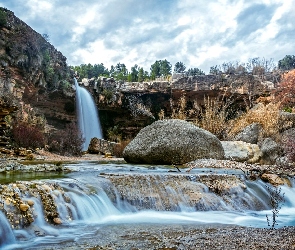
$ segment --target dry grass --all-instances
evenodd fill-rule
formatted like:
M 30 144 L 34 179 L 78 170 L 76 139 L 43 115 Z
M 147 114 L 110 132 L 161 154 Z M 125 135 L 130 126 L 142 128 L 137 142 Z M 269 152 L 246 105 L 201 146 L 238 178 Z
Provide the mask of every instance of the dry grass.
M 253 123 L 260 123 L 264 131 L 263 132 L 264 137 L 274 136 L 279 133 L 279 127 L 280 107 L 281 103 L 271 103 L 267 104 L 259 103 L 257 106 L 249 110 L 249 108 L 246 113 L 235 119 L 230 121 L 229 131 L 228 132 L 229 136 L 233 136 L 237 134 L 243 130 L 247 126 Z
M 225 137 L 227 126 L 228 128 L 228 123 L 226 119 L 226 110 L 228 106 L 222 102 L 221 103 L 217 100 L 213 100 L 208 97 L 204 99 L 204 109 L 200 110 L 198 115 L 199 119 L 196 119 L 195 124 L 196 125 L 206 130 L 207 130 L 215 135 L 220 139 L 222 139 Z
M 125 148 L 130 142 L 132 140 L 124 140 L 120 141 L 120 143 L 115 144 L 113 148 L 113 153 L 116 157 L 121 158 L 119 157 L 123 157 L 123 152 Z
M 173 102 L 170 98 L 170 104 L 172 108 L 172 112 L 171 117 L 172 119 L 176 119 L 187 120 L 188 118 L 186 109 L 187 101 L 185 95 L 182 95 L 179 100 L 177 106 L 177 108 L 173 108 Z
M 215 135 L 220 139 L 224 137 L 227 126 L 226 115 L 226 111 L 228 104 L 221 101 L 211 99 L 208 97 L 204 99 L 204 108 L 201 108 L 195 100 L 193 107 L 189 110 L 185 107 L 187 107 L 187 101 L 185 95 L 182 95 L 179 100 L 175 109 L 172 100 L 170 100 L 170 104 L 172 109 L 172 113 L 170 118 L 175 119 L 188 120 L 193 122 L 197 126 L 209 131 Z M 159 114 L 160 119 L 164 117 L 162 110 Z

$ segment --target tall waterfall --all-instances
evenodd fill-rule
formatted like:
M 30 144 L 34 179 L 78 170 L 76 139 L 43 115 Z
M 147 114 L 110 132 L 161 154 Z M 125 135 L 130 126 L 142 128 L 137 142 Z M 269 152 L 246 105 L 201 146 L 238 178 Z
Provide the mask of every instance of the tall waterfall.
M 85 141 L 83 145 L 83 149 L 85 152 L 88 148 L 91 138 L 98 137 L 96 138 L 103 139 L 101 126 L 99 118 L 97 109 L 94 101 L 90 93 L 84 88 L 79 86 L 78 82 L 77 82 L 76 78 L 74 78 L 76 90 L 76 107 L 78 119 L 78 122 L 79 128 Z

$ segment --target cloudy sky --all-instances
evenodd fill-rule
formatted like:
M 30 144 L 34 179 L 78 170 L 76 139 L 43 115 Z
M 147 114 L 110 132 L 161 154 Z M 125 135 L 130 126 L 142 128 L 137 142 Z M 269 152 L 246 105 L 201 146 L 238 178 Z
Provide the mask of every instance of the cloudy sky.
M 157 60 L 167 59 L 172 65 L 181 60 L 188 68 L 197 67 L 208 73 L 211 66 L 225 62 L 247 62 L 249 58 L 259 57 L 267 59 L 272 59 L 276 62 L 286 55 L 295 55 L 295 0 L 135 0 L 11 0 L 0 0 L 0 6 L 7 8 L 38 32 L 42 34 L 48 34 L 50 42 L 67 57 L 68 65 L 78 65 L 86 63 L 96 64 L 103 63 L 107 68 L 120 62 L 125 64 L 129 70 L 135 63 L 149 71 L 151 65 Z

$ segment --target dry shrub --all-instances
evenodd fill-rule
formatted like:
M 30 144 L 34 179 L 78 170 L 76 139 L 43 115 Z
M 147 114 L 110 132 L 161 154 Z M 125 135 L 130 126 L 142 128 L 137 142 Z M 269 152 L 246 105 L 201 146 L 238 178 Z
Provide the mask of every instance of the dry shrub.
M 35 125 L 31 124 L 27 122 L 18 122 L 13 125 L 12 132 L 15 144 L 20 147 L 31 148 L 44 147 L 45 143 L 45 135 L 43 130 L 39 127 Z
M 172 107 L 174 106 L 173 103 L 172 99 L 170 99 L 170 105 L 172 109 L 171 119 L 177 119 L 186 120 L 188 118 L 187 115 L 186 107 L 187 103 L 185 95 L 182 95 L 179 100 L 176 108 Z
M 123 157 L 123 152 L 125 148 L 130 142 L 130 140 L 124 140 L 119 143 L 115 144 L 113 150 L 113 154 L 117 157 Z
M 233 136 L 237 134 L 243 130 L 247 126 L 253 123 L 260 123 L 264 131 L 263 132 L 263 136 L 267 137 L 276 136 L 279 132 L 279 127 L 280 107 L 281 103 L 274 103 L 264 104 L 260 103 L 252 109 L 247 109 L 247 112 L 243 114 L 239 117 L 235 119 L 230 122 L 229 131 L 229 136 Z
M 200 111 L 198 117 L 200 118 L 195 121 L 196 125 L 210 132 L 215 135 L 220 139 L 222 139 L 226 136 L 227 122 L 227 118 L 226 120 L 227 115 L 226 110 L 229 104 L 230 103 L 226 103 L 218 101 L 218 99 L 214 100 L 207 97 L 208 98 L 204 98 L 204 109 Z
M 72 121 L 72 123 L 66 125 L 66 127 L 64 130 L 60 130 L 49 138 L 49 150 L 52 152 L 57 153 L 63 155 L 72 155 L 81 156 L 82 154 L 82 147 L 85 140 L 82 136 L 80 132 L 76 123 Z

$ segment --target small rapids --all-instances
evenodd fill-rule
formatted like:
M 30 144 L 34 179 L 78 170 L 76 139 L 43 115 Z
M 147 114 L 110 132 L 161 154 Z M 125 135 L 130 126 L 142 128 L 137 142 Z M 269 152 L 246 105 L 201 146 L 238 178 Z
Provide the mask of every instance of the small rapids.
M 190 173 L 169 172 L 163 166 L 149 170 L 145 167 L 139 168 L 129 165 L 97 165 L 93 168 L 88 166 L 75 166 L 81 168 L 79 172 L 68 174 L 67 178 L 59 179 L 32 181 L 25 181 L 1 186 L 2 190 L 8 190 L 8 192 L 16 192 L 23 202 L 34 202 L 29 210 L 35 221 L 11 229 L 10 222 L 4 214 L 0 212 L 1 223 L 0 228 L 1 238 L 0 249 L 37 249 L 56 244 L 62 245 L 68 243 L 99 236 L 106 226 L 148 224 L 192 224 L 197 226 L 207 224 L 228 224 L 264 228 L 268 227 L 266 217 L 272 218 L 272 207 L 270 206 L 269 191 L 273 187 L 259 180 L 249 181 L 239 172 L 227 174 L 223 173 L 201 173 L 195 170 Z M 285 197 L 276 221 L 279 227 L 295 225 L 294 181 L 290 179 L 291 187 L 286 185 L 281 187 L 280 195 Z M 5 211 L 10 212 L 13 207 L 9 207 L 2 196 Z M 54 212 L 46 208 L 50 207 Z

